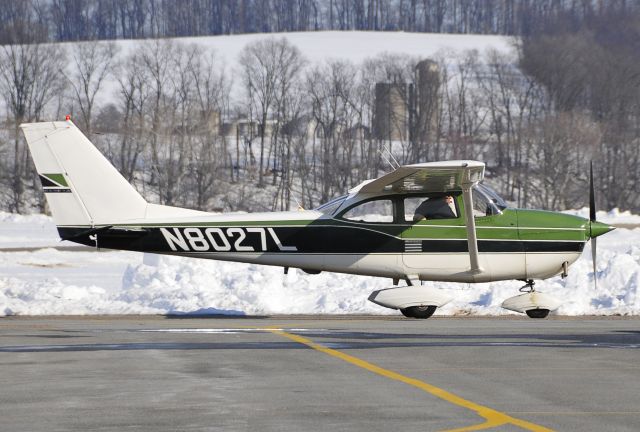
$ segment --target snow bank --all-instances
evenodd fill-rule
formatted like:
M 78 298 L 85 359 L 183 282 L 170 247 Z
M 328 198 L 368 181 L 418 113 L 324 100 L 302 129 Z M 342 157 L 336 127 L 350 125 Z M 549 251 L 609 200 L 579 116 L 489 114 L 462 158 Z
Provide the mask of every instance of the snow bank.
M 289 313 L 312 314 L 398 314 L 366 301 L 370 291 L 391 286 L 391 281 L 386 279 L 326 273 L 311 276 L 293 269 L 285 276 L 280 268 L 194 259 L 125 252 L 92 252 L 43 249 L 23 252 L 0 252 L 0 315 L 208 313 L 239 314 L 270 314 Z M 589 244 L 578 262 L 571 267 L 569 276 L 564 280 L 558 277 L 537 283 L 537 289 L 564 300 L 558 314 L 569 315 L 595 314 L 604 315 L 623 314 L 640 315 L 640 228 L 630 229 L 620 228 L 598 239 L 597 289 L 595 285 Z M 436 312 L 442 315 L 498 315 L 512 313 L 499 307 L 503 300 L 516 294 L 520 283 L 515 281 L 481 284 L 429 283 L 448 292 L 455 300 Z M 0 230 L 7 238 L 1 246 L 24 246 L 20 239 L 38 232 L 58 244 L 55 228 L 49 218 L 40 215 L 24 216 L 0 214 Z M 597 218 L 610 223 L 635 223 L 637 216 L 615 211 Z
M 60 244 L 60 240 L 54 223 L 51 217 L 42 214 L 26 215 L 15 214 L 4 212 L 0 212 L 0 249 L 11 248 L 27 247 L 48 246 Z M 68 241 L 66 245 L 72 245 Z
M 388 286 L 389 281 L 376 278 L 362 277 L 324 273 L 317 275 L 307 275 L 300 271 L 292 269 L 286 276 L 281 268 L 163 256 L 158 258 L 157 265 L 138 264 L 127 269 L 123 278 L 122 291 L 119 298 L 131 303 L 173 312 L 207 312 L 241 314 L 281 314 L 292 313 L 315 314 L 371 313 L 385 313 L 380 308 L 367 301 L 369 291 Z
M 121 301 L 108 294 L 104 288 L 94 285 L 79 286 L 75 285 L 67 285 L 55 278 L 43 281 L 25 281 L 17 278 L 7 277 L 0 277 L 0 315 L 80 315 L 103 314 L 153 314 L 162 313 L 162 310 L 148 308 L 144 308 Z

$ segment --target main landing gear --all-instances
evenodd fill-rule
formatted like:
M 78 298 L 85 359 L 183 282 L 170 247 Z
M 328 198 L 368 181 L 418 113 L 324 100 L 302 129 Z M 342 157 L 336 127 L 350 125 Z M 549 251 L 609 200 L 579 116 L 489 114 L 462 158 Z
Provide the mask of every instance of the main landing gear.
M 399 310 L 405 317 L 421 319 L 426 319 L 432 316 L 437 308 L 449 302 L 452 299 L 438 289 L 420 285 L 416 279 L 407 286 L 388 288 L 375 291 L 369 296 L 369 300 L 378 305 L 389 308 Z
M 399 309 L 404 316 L 409 318 L 426 319 L 432 316 L 436 310 L 438 306 L 431 305 L 427 306 L 413 306 L 405 308 Z
M 550 312 L 557 309 L 561 304 L 559 300 L 552 296 L 539 292 L 535 291 L 535 282 L 531 279 L 527 279 L 524 286 L 519 289 L 523 294 L 506 299 L 502 304 L 503 308 L 526 314 L 531 318 L 538 319 L 546 318 Z

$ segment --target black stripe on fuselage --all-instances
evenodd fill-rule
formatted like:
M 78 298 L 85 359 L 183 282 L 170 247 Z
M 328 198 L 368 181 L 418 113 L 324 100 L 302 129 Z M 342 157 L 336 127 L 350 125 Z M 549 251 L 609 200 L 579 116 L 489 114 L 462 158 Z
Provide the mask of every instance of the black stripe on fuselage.
M 129 230 L 121 228 L 111 228 L 95 234 L 98 238 L 98 246 L 105 248 L 164 253 L 179 252 L 248 252 L 291 253 L 293 249 L 296 253 L 345 254 L 389 253 L 406 253 L 406 240 L 415 244 L 420 241 L 419 248 L 412 249 L 410 253 L 457 253 L 468 252 L 468 244 L 466 239 L 403 239 L 389 234 L 356 227 L 318 226 L 264 228 L 260 227 L 169 227 L 164 229 L 183 241 L 173 243 L 173 249 L 160 228 L 147 228 L 140 230 Z M 479 253 L 501 253 L 582 252 L 585 242 L 569 241 L 478 240 Z M 96 242 L 87 235 L 79 235 L 88 229 L 84 227 L 74 228 L 58 227 L 61 237 L 70 238 L 77 236 L 73 241 L 95 247 Z M 229 244 L 228 249 L 220 250 L 219 244 Z M 275 237 L 271 235 L 269 230 L 273 230 Z M 207 235 L 207 229 L 214 230 Z M 186 228 L 190 237 L 185 233 Z
M 584 246 L 584 242 L 558 241 L 514 241 L 492 240 L 478 240 L 478 248 L 480 253 L 502 253 L 509 252 L 513 253 L 524 252 L 581 252 Z M 443 252 L 468 252 L 468 244 L 467 240 L 422 240 L 422 252 L 428 252 L 432 253 Z

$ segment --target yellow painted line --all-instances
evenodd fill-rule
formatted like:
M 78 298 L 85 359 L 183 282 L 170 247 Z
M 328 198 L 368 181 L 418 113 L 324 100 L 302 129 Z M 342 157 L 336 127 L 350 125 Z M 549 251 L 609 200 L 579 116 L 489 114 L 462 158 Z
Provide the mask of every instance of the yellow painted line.
M 622 415 L 640 415 L 640 411 L 623 411 L 619 412 L 611 411 L 607 411 L 597 412 L 599 411 L 590 412 L 584 411 L 586 412 L 515 412 L 516 414 L 535 415 L 542 415 L 549 416 L 553 415 L 568 416 L 578 416 L 587 415 L 585 416 L 594 415 L 598 416 L 609 415 L 617 416 Z
M 294 341 L 326 354 L 384 377 L 410 385 L 446 401 L 450 403 L 475 412 L 486 421 L 479 424 L 448 431 L 452 432 L 475 431 L 510 424 L 532 432 L 551 432 L 551 429 L 520 419 L 516 418 L 482 405 L 477 404 L 440 388 L 417 379 L 405 376 L 393 371 L 385 369 L 340 351 L 322 346 L 304 337 L 277 329 L 266 328 L 266 330 Z
M 504 425 L 506 423 L 497 423 L 491 420 L 486 421 L 479 424 L 468 426 L 460 428 L 446 430 L 440 432 L 469 432 L 483 430 Z

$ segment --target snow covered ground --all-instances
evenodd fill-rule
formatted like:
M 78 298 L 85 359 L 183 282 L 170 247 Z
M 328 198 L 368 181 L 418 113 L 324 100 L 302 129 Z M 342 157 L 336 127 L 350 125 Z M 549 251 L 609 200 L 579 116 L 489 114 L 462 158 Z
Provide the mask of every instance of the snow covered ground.
M 468 50 L 477 50 L 481 52 L 491 48 L 504 52 L 511 50 L 511 38 L 502 36 L 422 33 L 388 32 L 344 31 L 322 31 L 320 32 L 303 32 L 233 35 L 179 38 L 173 39 L 188 44 L 194 43 L 205 48 L 212 48 L 233 68 L 241 50 L 249 43 L 268 38 L 284 38 L 300 49 L 301 53 L 312 63 L 329 58 L 347 60 L 357 63 L 382 53 L 390 53 L 405 54 L 419 57 L 435 55 L 438 51 L 445 50 L 459 53 Z M 133 41 L 118 41 L 127 52 Z
M 312 276 L 292 269 L 287 276 L 278 268 L 126 252 L 57 251 L 50 246 L 72 245 L 67 242 L 59 242 L 52 219 L 43 215 L 24 216 L 0 213 L 0 249 L 36 246 L 41 250 L 0 252 L 0 315 L 91 314 L 221 313 L 230 314 L 267 314 L 290 313 L 327 314 L 398 314 L 366 301 L 370 291 L 391 286 L 387 279 L 324 273 Z M 538 290 L 557 296 L 565 302 L 557 313 L 569 315 L 594 314 L 640 314 L 640 228 L 630 229 L 620 228 L 598 239 L 597 290 L 594 286 L 589 244 L 580 260 L 571 267 L 569 277 L 563 280 L 558 277 L 537 283 Z M 436 313 L 445 315 L 467 314 L 480 315 L 508 314 L 499 306 L 504 299 L 516 294 L 520 282 L 508 281 L 474 285 L 443 283 L 432 283 L 448 292 L 456 299 Z M 640 216 L 615 211 L 598 213 L 598 220 L 615 224 L 640 224 Z M 571 212 L 583 215 L 584 209 Z
M 504 36 L 447 34 L 390 32 L 342 31 L 321 31 L 319 32 L 301 32 L 211 36 L 175 38 L 171 40 L 186 45 L 196 45 L 208 51 L 214 52 L 218 60 L 233 77 L 231 92 L 232 96 L 238 97 L 241 87 L 240 72 L 238 58 L 243 48 L 250 43 L 269 38 L 285 38 L 293 45 L 297 47 L 311 66 L 327 59 L 345 60 L 356 64 L 384 53 L 403 54 L 423 59 L 437 56 L 446 52 L 458 55 L 466 51 L 475 50 L 482 54 L 488 50 L 494 50 L 504 53 L 513 52 L 512 39 Z M 101 101 L 113 101 L 119 91 L 118 81 L 114 76 L 108 76 L 102 86 L 99 95 Z M 119 40 L 114 42 L 119 49 L 117 60 L 121 61 L 146 41 L 132 40 Z M 81 41 L 61 44 L 70 49 Z

